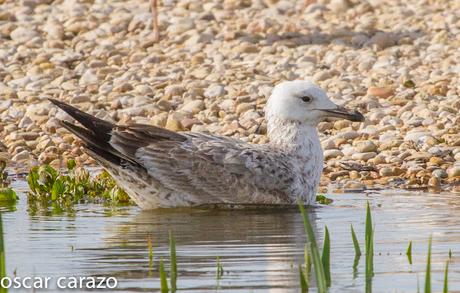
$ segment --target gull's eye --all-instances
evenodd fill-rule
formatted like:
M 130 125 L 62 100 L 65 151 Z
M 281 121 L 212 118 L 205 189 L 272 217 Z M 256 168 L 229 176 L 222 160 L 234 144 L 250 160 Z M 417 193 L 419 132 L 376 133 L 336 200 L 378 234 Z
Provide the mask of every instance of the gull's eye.
M 312 101 L 312 98 L 309 96 L 303 96 L 299 98 L 304 102 L 308 103 Z

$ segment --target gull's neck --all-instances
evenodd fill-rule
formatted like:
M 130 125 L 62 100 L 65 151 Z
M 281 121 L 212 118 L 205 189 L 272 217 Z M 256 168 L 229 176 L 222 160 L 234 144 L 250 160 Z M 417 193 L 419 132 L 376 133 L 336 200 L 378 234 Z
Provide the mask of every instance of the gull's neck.
M 272 147 L 288 154 L 300 156 L 309 156 L 320 155 L 322 158 L 322 152 L 319 138 L 317 130 L 315 126 L 300 123 L 300 122 L 285 120 L 280 118 L 270 117 L 267 120 L 267 127 L 269 140 Z
M 300 199 L 306 204 L 311 204 L 315 202 L 316 192 L 320 179 L 323 168 L 323 154 L 318 134 L 316 127 L 310 125 L 302 124 L 298 122 L 285 120 L 278 118 L 270 117 L 267 120 L 267 127 L 270 144 L 269 144 L 272 149 L 289 156 L 291 163 L 292 172 L 296 175 L 291 187 L 290 196 L 294 201 Z

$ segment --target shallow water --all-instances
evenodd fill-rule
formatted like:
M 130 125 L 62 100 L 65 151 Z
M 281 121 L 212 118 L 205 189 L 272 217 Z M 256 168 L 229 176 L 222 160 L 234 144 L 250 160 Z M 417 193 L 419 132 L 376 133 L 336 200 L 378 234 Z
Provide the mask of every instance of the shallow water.
M 181 210 L 143 211 L 136 207 L 111 208 L 98 205 L 79 205 L 74 215 L 31 214 L 27 208 L 26 194 L 20 193 L 21 200 L 17 203 L 15 211 L 3 213 L 3 224 L 8 276 L 35 276 L 52 277 L 50 283 L 53 288 L 56 278 L 64 276 L 115 276 L 118 281 L 117 292 L 159 291 L 158 261 L 162 257 L 168 267 L 168 230 L 172 231 L 176 239 L 178 262 L 178 287 L 184 292 L 215 292 L 218 285 L 217 292 L 299 292 L 299 284 L 297 266 L 302 261 L 305 237 L 301 215 L 296 209 L 230 210 Z M 330 292 L 364 292 L 364 256 L 360 261 L 356 272 L 353 271 L 354 252 L 349 225 L 353 224 L 363 251 L 365 207 L 367 200 L 371 204 L 375 227 L 375 246 L 373 292 L 417 292 L 417 278 L 423 292 L 428 238 L 433 235 L 432 276 L 433 292 L 441 292 L 444 266 L 451 248 L 452 254 L 449 271 L 449 292 L 460 292 L 460 197 L 452 194 L 431 194 L 401 191 L 381 193 L 329 195 L 335 202 L 327 206 L 320 206 L 309 210 L 319 240 L 322 244 L 324 224 L 328 226 L 331 235 L 331 248 L 332 286 Z M 219 255 L 225 274 L 220 281 L 216 281 L 216 259 Z M 147 243 L 152 238 L 154 254 L 154 267 L 150 269 Z M 413 265 L 409 264 L 405 253 L 409 240 L 413 241 Z M 16 182 L 14 188 L 25 190 L 24 182 Z M 33 292 L 22 289 L 10 292 Z M 72 292 L 84 291 L 79 289 Z

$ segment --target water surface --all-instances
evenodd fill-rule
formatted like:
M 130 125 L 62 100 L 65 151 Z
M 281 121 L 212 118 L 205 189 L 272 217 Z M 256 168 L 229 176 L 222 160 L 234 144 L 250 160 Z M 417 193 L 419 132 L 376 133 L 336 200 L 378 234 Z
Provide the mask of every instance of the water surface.
M 297 209 L 221 210 L 188 209 L 151 211 L 143 211 L 136 207 L 105 207 L 101 205 L 77 205 L 73 214 L 66 213 L 58 214 L 29 211 L 25 193 L 21 193 L 15 211 L 3 212 L 3 225 L 6 250 L 7 272 L 8 276 L 47 276 L 56 279 L 62 276 L 115 276 L 118 281 L 117 292 L 150 292 L 159 290 L 158 260 L 164 258 L 168 270 L 168 231 L 172 231 L 176 239 L 178 262 L 178 287 L 184 292 L 299 292 L 299 284 L 297 267 L 303 260 L 303 249 L 306 241 L 301 217 Z M 328 195 L 334 200 L 333 204 L 309 209 L 309 214 L 317 232 L 318 240 L 322 243 L 324 224 L 329 227 L 331 240 L 332 286 L 330 292 L 364 292 L 364 257 L 360 260 L 357 270 L 353 270 L 354 251 L 350 233 L 350 224 L 353 224 L 363 251 L 365 205 L 367 200 L 371 203 L 375 227 L 375 246 L 373 292 L 417 292 L 417 281 L 422 289 L 425 275 L 426 257 L 429 235 L 433 236 L 432 275 L 433 291 L 441 291 L 444 266 L 452 249 L 449 279 L 450 292 L 460 292 L 460 197 L 452 194 L 431 194 L 401 191 L 392 192 Z M 225 274 L 220 281 L 216 281 L 216 259 L 219 255 Z M 405 253 L 408 243 L 413 240 L 413 265 L 409 264 Z M 149 266 L 148 238 L 153 242 L 154 258 L 153 268 Z M 14 188 L 25 190 L 24 182 L 16 182 Z M 22 289 L 11 292 L 33 292 Z M 56 288 L 45 292 L 61 292 Z

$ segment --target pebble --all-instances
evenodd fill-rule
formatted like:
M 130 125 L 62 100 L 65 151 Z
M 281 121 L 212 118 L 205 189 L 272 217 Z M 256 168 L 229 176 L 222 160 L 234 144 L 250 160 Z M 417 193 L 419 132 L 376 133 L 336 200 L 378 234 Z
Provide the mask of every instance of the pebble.
M 326 160 L 329 159 L 333 158 L 342 157 L 344 155 L 340 150 L 334 149 L 330 149 L 332 150 L 325 150 L 324 153 L 324 157 Z
M 183 116 L 178 113 L 170 113 L 168 116 L 165 127 L 166 128 L 172 131 L 183 131 L 184 129 L 184 128 L 181 123 L 181 121 L 183 118 Z
M 447 178 L 448 176 L 447 172 L 445 170 L 441 169 L 437 169 L 432 172 L 432 176 L 440 179 Z
M 207 98 L 217 98 L 222 96 L 226 94 L 226 92 L 223 86 L 221 85 L 210 85 L 212 86 L 208 87 L 204 93 L 204 96 Z
M 375 152 L 364 152 L 360 153 L 356 153 L 352 155 L 352 159 L 357 160 L 367 161 L 368 160 L 373 158 L 378 154 Z
M 29 151 L 25 150 L 18 153 L 12 157 L 12 160 L 13 162 L 24 163 L 28 161 L 30 157 Z
M 376 144 L 371 141 L 365 141 L 361 142 L 358 142 L 356 146 L 356 150 L 361 153 L 372 152 L 376 152 L 378 148 Z
M 134 1 L 64 1 L 3 1 L 0 17 L 0 62 L 4 65 L 0 73 L 0 136 L 9 149 L 12 164 L 37 159 L 59 165 L 63 154 L 75 156 L 92 164 L 78 149 L 79 140 L 61 129 L 58 119 L 70 119 L 46 101 L 50 96 L 74 104 L 102 118 L 120 122 L 135 122 L 156 125 L 176 131 L 188 130 L 227 134 L 249 142 L 262 143 L 267 141 L 263 109 L 275 83 L 288 79 L 314 79 L 336 103 L 360 111 L 367 117 L 363 124 L 342 120 L 326 120 L 318 126 L 326 160 L 323 181 L 370 185 L 381 180 L 390 186 L 401 187 L 402 182 L 451 190 L 459 178 L 460 146 L 459 58 L 458 47 L 451 40 L 459 39 L 460 32 L 455 29 L 459 19 L 443 15 L 448 11 L 455 11 L 454 1 L 437 1 L 435 10 L 423 1 L 411 3 L 410 11 L 403 2 L 390 2 L 391 10 L 380 9 L 385 3 L 379 0 L 365 1 L 336 0 L 320 1 L 301 12 L 309 25 L 299 24 L 299 7 L 288 1 L 209 1 L 175 4 L 169 0 L 163 3 L 160 15 L 161 38 L 156 43 L 151 36 L 151 14 Z M 342 170 L 341 161 L 350 161 L 379 171 Z M 42 155 L 50 146 L 57 156 Z M 345 16 L 348 29 L 338 29 L 337 24 L 343 23 Z M 322 33 L 312 35 L 311 27 Z
M 165 88 L 164 97 L 164 98 L 168 99 L 174 96 L 180 96 L 185 92 L 185 88 L 183 86 L 179 85 L 170 85 Z
M 460 165 L 456 165 L 448 169 L 448 177 L 451 178 L 460 177 Z
M 241 114 L 252 109 L 254 109 L 254 105 L 250 103 L 243 103 L 239 104 L 236 108 L 236 112 L 237 114 Z
M 27 42 L 28 41 L 34 38 L 39 36 L 38 32 L 33 29 L 19 26 L 19 27 L 14 30 L 10 33 L 10 38 L 14 41 L 21 43 Z
M 367 93 L 369 95 L 374 96 L 385 99 L 393 95 L 394 93 L 394 89 L 386 87 L 369 87 Z
M 205 103 L 201 100 L 194 100 L 187 103 L 182 107 L 181 108 L 182 111 L 187 112 L 194 114 L 196 114 L 205 109 Z

